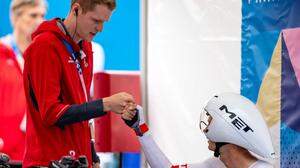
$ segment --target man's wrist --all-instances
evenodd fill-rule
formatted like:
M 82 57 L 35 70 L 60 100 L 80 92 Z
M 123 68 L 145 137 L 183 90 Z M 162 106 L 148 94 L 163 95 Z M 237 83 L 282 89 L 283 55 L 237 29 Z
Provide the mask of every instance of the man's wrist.
M 102 99 L 103 105 L 103 111 L 107 111 L 105 112 L 110 111 L 111 111 L 111 106 L 110 99 L 111 98 L 107 97 Z

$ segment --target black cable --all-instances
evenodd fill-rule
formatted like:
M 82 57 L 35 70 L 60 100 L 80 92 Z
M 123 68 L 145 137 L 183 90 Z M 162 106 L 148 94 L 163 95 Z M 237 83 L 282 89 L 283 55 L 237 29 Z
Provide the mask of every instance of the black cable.
M 75 35 L 77 31 L 77 17 L 78 17 L 76 13 L 76 19 L 75 24 L 76 22 L 75 29 L 75 30 L 72 36 L 73 41 L 75 36 Z

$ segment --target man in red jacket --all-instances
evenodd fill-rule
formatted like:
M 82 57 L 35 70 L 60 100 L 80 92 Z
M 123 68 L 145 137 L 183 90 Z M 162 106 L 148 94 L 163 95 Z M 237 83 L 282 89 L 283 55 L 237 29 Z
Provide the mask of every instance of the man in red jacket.
M 38 25 L 43 21 L 47 6 L 46 4 L 46 0 L 11 0 L 10 5 L 10 18 L 13 29 L 12 33 L 0 38 L 1 42 L 14 52 L 14 53 L 2 55 L 0 62 L 1 62 L 0 73 L 0 94 L 0 107 L 1 111 L 0 117 L 1 121 L 0 128 L 0 137 L 3 137 L 3 152 L 9 155 L 10 159 L 16 161 L 20 162 L 23 158 L 25 146 L 26 116 L 25 114 L 27 105 L 26 104 L 25 94 L 23 84 L 23 75 L 22 77 L 24 63 L 23 54 L 25 50 L 31 42 L 31 35 Z
M 121 115 L 125 119 L 131 119 L 135 114 L 135 110 L 136 106 L 132 96 L 126 93 L 119 93 L 112 96 L 94 101 L 88 101 L 92 75 L 92 56 L 91 41 L 96 34 L 102 31 L 103 23 L 108 21 L 116 5 L 115 0 L 72 0 L 71 11 L 65 20 L 55 19 L 43 22 L 32 35 L 33 41 L 24 54 L 25 61 L 24 72 L 24 85 L 27 103 L 29 109 L 27 115 L 27 123 L 26 146 L 23 167 L 42 166 L 48 166 L 51 160 L 58 160 L 63 156 L 71 154 L 75 159 L 82 155 L 87 156 L 89 164 L 94 163 L 99 161 L 97 157 L 93 157 L 95 153 L 91 144 L 91 135 L 88 123 L 89 119 L 105 115 L 107 111 L 113 111 Z

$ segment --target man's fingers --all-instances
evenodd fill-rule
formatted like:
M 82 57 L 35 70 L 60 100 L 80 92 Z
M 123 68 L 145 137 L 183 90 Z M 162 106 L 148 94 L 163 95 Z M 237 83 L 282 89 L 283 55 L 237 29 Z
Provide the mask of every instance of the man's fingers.
M 124 109 L 127 105 L 127 103 L 123 101 L 122 103 L 121 101 L 121 105 Z
M 100 163 L 94 163 L 93 166 L 93 168 L 100 168 Z
M 208 148 L 209 150 L 214 151 L 216 148 L 216 144 L 214 142 L 210 141 L 208 141 L 208 146 L 209 144 Z
M 128 116 L 128 117 L 133 118 L 135 115 L 135 113 L 130 111 L 126 111 L 122 113 Z
M 135 104 L 133 96 L 127 93 L 123 92 L 112 95 L 112 96 L 109 97 L 109 99 L 108 103 L 105 103 L 109 105 L 104 106 L 107 112 L 108 111 L 112 111 L 116 113 L 117 114 L 121 114 L 126 112 L 127 111 L 134 111 L 136 107 L 136 102 Z M 131 117 L 133 115 L 131 114 L 127 117 Z
M 124 119 L 127 120 L 131 120 L 133 118 L 131 117 L 126 113 L 124 113 L 120 116 Z
M 124 110 L 129 111 L 134 111 L 136 109 L 137 105 L 136 103 L 132 102 L 128 103 L 126 103 L 126 106 L 125 104 Z
M 133 96 L 125 92 L 118 93 L 120 94 L 120 95 L 125 101 L 132 102 L 134 101 Z
M 129 107 L 128 106 L 128 110 L 132 111 L 136 111 L 135 110 L 137 106 L 137 104 L 135 103 L 131 103 Z
M 122 116 L 124 119 L 131 120 L 133 119 L 136 113 L 134 109 L 134 111 L 127 111 L 123 110 Z
M 126 116 L 122 115 L 122 118 L 126 120 L 131 120 Z
M 128 109 L 131 110 L 135 109 L 137 105 L 136 104 L 134 101 L 135 100 L 129 100 L 131 101 L 125 100 L 121 102 L 121 106 L 126 108 L 130 108 Z

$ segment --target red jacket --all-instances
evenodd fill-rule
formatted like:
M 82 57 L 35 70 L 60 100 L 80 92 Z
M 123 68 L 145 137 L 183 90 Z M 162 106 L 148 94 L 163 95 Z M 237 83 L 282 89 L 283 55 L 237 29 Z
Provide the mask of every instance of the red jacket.
M 89 126 L 87 121 L 73 124 L 60 128 L 54 125 L 57 120 L 71 104 L 80 104 L 85 102 L 85 96 L 75 64 L 70 57 L 70 54 L 62 41 L 62 38 L 72 45 L 74 50 L 79 51 L 79 46 L 68 36 L 64 34 L 57 24 L 57 20 L 46 21 L 40 25 L 36 32 L 32 34 L 33 41 L 24 54 L 25 61 L 24 70 L 24 85 L 28 107 L 27 120 L 26 144 L 25 155 L 23 163 L 23 167 L 38 166 L 47 166 L 51 160 L 58 160 L 63 156 L 69 155 L 70 151 L 74 151 L 77 157 L 84 154 L 88 157 L 89 165 L 91 165 L 91 147 L 90 143 L 91 139 Z M 86 87 L 86 90 L 90 90 L 90 86 L 92 77 L 92 53 L 91 44 L 83 41 L 83 50 L 87 57 L 88 66 L 86 68 L 83 61 L 80 62 L 83 69 L 83 74 Z
M 24 90 L 23 85 L 23 79 L 21 70 L 16 59 L 16 57 L 13 51 L 1 44 L 0 45 L 0 64 L 1 62 L 0 71 L 0 139 L 3 143 L 3 149 L 0 144 L 0 151 L 9 155 L 12 160 L 22 160 L 24 151 L 25 137 L 25 133 L 21 131 L 20 126 L 22 120 L 25 113 L 26 107 L 26 103 Z

